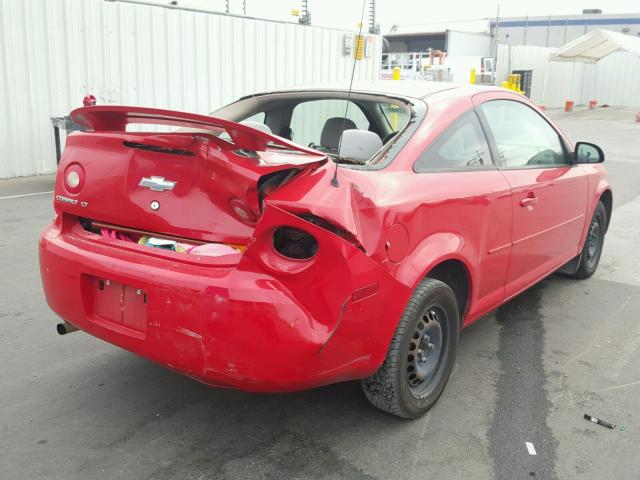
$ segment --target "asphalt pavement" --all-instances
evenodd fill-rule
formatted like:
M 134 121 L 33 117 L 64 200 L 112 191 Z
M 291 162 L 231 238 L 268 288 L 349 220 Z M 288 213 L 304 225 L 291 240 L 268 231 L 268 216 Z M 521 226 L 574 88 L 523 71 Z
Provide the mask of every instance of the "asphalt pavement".
M 440 402 L 424 417 L 415 421 L 399 420 L 368 405 L 356 381 L 293 394 L 260 395 L 210 388 L 80 332 L 61 337 L 54 332 L 58 318 L 46 307 L 39 280 L 36 237 L 52 215 L 52 176 L 0 182 L 0 479 L 353 479 L 638 479 L 640 475 L 640 284 L 640 127 L 630 110 L 600 108 L 596 111 L 550 112 L 574 140 L 594 141 L 603 147 L 614 190 L 614 212 L 599 270 L 590 280 L 580 281 L 554 275 L 463 331 L 456 366 Z M 585 412 L 617 424 L 613 431 L 582 419 Z

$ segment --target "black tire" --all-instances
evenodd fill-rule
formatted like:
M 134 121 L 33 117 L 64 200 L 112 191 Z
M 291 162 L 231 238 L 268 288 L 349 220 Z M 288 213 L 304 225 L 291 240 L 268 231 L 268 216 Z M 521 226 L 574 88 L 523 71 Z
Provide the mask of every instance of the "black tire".
M 362 381 L 362 387 L 365 395 L 370 402 L 379 409 L 403 418 L 417 418 L 425 414 L 438 399 L 448 380 L 455 361 L 460 325 L 459 313 L 455 294 L 448 285 L 438 280 L 425 278 L 411 296 L 394 334 L 385 360 L 377 372 Z
M 597 203 L 594 213 L 580 257 L 580 261 L 576 272 L 569 276 L 580 279 L 585 279 L 590 277 L 594 274 L 598 267 L 603 247 L 605 234 L 608 220 L 606 210 L 602 202 Z

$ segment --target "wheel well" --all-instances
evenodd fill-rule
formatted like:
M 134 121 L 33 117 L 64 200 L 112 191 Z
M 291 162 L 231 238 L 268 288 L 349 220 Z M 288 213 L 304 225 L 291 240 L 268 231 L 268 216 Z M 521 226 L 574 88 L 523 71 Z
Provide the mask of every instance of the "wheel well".
M 607 217 L 606 220 L 607 224 L 606 225 L 606 229 L 608 229 L 611 216 L 612 212 L 612 192 L 609 190 L 605 190 L 601 195 L 600 200 L 603 204 L 605 208 Z
M 439 264 L 431 270 L 426 276 L 432 278 L 439 280 L 447 284 L 453 291 L 456 296 L 461 323 L 465 313 L 469 298 L 470 290 L 470 278 L 466 267 L 460 260 L 447 260 Z

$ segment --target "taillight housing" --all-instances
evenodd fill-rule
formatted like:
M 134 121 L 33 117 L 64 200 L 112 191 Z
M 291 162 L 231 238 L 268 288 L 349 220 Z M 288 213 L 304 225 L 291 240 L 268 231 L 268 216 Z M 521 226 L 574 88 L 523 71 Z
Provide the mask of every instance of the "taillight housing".
M 253 225 L 257 222 L 257 217 L 256 213 L 252 210 L 250 205 L 245 201 L 239 198 L 232 198 L 229 203 L 231 210 L 235 217 L 241 221 L 246 224 Z
M 294 227 L 282 226 L 275 229 L 273 235 L 273 246 L 276 251 L 283 256 L 291 259 L 300 260 L 305 260 L 313 258 L 316 254 L 318 250 L 318 243 L 315 237 L 306 231 Z
M 66 190 L 71 193 L 77 193 L 81 190 L 84 185 L 85 181 L 85 175 L 84 170 L 81 164 L 77 163 L 73 163 L 66 168 L 63 173 L 63 182 Z

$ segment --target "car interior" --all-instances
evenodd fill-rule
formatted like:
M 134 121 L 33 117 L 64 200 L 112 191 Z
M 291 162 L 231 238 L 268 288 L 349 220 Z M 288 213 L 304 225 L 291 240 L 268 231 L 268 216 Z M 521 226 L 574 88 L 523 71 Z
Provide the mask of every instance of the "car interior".
M 400 99 L 371 94 L 353 93 L 347 101 L 347 92 L 289 92 L 258 95 L 242 99 L 212 113 L 211 116 L 238 122 L 326 153 L 341 162 L 359 164 L 374 163 L 379 155 L 408 124 L 411 117 L 410 105 Z

